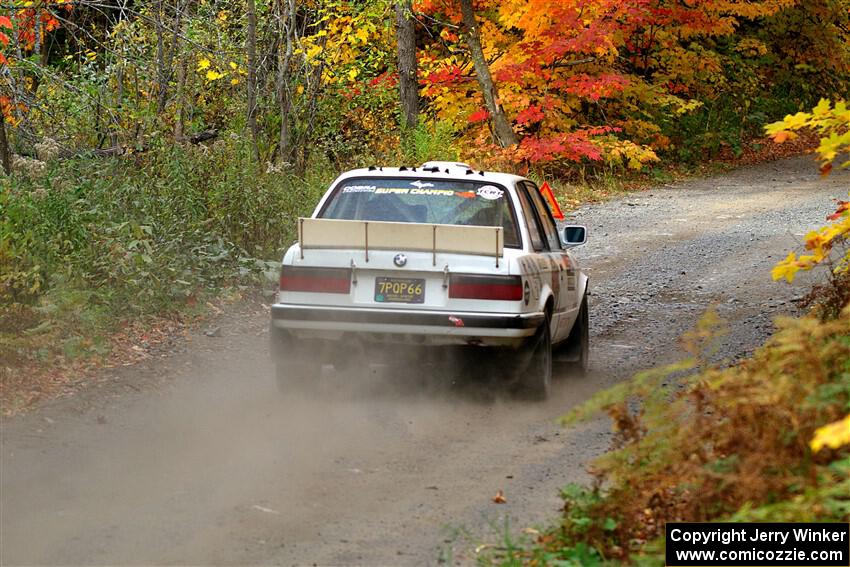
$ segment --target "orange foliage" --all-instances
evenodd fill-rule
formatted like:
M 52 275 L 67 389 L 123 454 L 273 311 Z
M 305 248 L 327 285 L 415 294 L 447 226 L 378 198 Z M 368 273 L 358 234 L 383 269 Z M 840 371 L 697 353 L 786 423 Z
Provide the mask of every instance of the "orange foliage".
M 657 126 L 640 119 L 640 107 L 676 105 L 684 108 L 691 97 L 703 96 L 726 85 L 721 61 L 716 54 L 694 46 L 693 39 L 731 36 L 744 21 L 768 17 L 798 4 L 801 0 L 709 0 L 691 3 L 668 0 L 560 0 L 478 0 L 475 5 L 484 50 L 500 93 L 501 103 L 521 140 L 520 147 L 509 151 L 513 158 L 536 163 L 583 161 L 621 162 L 637 168 L 656 159 L 654 149 L 662 149 L 668 142 Z M 459 1 L 455 0 L 419 0 L 413 9 L 427 15 L 422 24 L 444 23 L 444 28 L 421 57 L 423 94 L 441 119 L 454 125 L 471 142 L 486 142 L 489 137 L 471 63 L 461 55 L 464 48 Z M 628 157 L 608 151 L 613 139 L 630 142 Z M 754 39 L 740 47 L 746 53 L 761 54 L 766 47 Z M 487 146 L 487 151 L 501 153 L 493 147 Z

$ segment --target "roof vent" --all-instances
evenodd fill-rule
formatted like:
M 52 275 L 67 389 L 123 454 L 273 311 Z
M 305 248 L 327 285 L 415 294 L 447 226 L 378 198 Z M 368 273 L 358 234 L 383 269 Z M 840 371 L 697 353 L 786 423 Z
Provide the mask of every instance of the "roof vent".
M 430 161 L 423 163 L 421 167 L 424 169 L 433 168 L 435 167 L 439 169 L 445 168 L 450 170 L 453 169 L 469 169 L 472 167 L 465 163 L 460 162 L 440 161 Z

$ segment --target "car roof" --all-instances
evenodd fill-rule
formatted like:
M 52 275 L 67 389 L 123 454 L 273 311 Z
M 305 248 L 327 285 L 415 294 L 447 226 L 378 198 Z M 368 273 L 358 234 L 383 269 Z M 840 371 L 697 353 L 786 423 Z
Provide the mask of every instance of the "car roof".
M 526 179 L 509 173 L 475 170 L 465 164 L 452 162 L 427 162 L 421 166 L 415 167 L 379 167 L 375 166 L 351 170 L 343 173 L 338 177 L 333 185 L 350 178 L 368 177 L 379 178 L 383 177 L 390 178 L 396 178 L 400 177 L 415 179 L 449 180 L 472 181 L 496 183 L 510 188 L 517 182 Z

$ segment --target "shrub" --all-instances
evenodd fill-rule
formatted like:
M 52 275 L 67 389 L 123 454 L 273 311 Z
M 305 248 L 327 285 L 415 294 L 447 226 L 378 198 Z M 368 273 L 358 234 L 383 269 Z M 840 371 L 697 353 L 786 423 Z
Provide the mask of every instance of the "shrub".
M 634 379 L 598 394 L 564 419 L 569 424 L 604 410 L 612 417 L 616 433 L 615 448 L 593 464 L 594 487 L 569 486 L 563 493 L 565 509 L 560 525 L 539 537 L 535 545 L 494 559 L 506 563 L 521 561 L 548 563 L 555 559 L 568 559 L 580 551 L 584 556 L 658 564 L 663 561 L 662 536 L 666 521 L 848 521 L 850 510 L 850 448 L 831 436 L 850 407 L 850 307 L 835 320 L 824 322 L 815 317 L 778 319 L 778 332 L 748 360 L 728 368 L 709 367 L 704 361 L 721 322 L 711 313 L 685 341 L 691 358 L 669 366 L 639 374 Z M 664 387 L 664 383 L 675 376 L 677 388 Z M 822 441 L 813 447 L 811 441 L 818 431 Z
M 241 282 L 257 273 L 263 260 L 275 260 L 294 237 L 295 217 L 308 214 L 326 185 L 327 175 L 316 170 L 301 180 L 285 174 L 258 172 L 247 151 L 232 139 L 214 143 L 211 148 L 166 146 L 129 157 L 110 159 L 79 158 L 51 164 L 41 175 L 6 178 L 7 187 L 0 195 L 0 314 L 28 312 L 26 329 L 21 329 L 20 318 L 1 317 L 3 344 L 21 348 L 21 333 L 48 323 L 62 328 L 55 350 L 62 353 L 61 340 L 107 332 L 120 322 L 191 307 L 225 286 Z

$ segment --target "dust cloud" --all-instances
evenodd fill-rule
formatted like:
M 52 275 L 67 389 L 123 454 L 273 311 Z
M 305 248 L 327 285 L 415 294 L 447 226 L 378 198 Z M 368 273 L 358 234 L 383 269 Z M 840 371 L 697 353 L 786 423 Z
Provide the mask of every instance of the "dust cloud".
M 411 522 L 410 507 L 422 506 L 423 498 L 471 490 L 493 470 L 492 445 L 511 424 L 545 420 L 544 405 L 514 401 L 508 389 L 480 371 L 480 359 L 454 350 L 396 349 L 378 365 L 360 361 L 339 372 L 329 365 L 306 387 L 302 376 L 282 393 L 276 388 L 274 366 L 265 351 L 266 341 L 249 341 L 246 334 L 224 348 L 214 347 L 185 355 L 170 366 L 180 366 L 155 393 L 121 394 L 95 403 L 80 414 L 54 412 L 52 429 L 37 443 L 3 444 L 14 456 L 4 461 L 2 564 L 258 563 L 312 560 L 311 545 L 339 551 L 336 560 L 358 562 L 344 541 L 368 541 L 399 530 L 390 524 Z M 366 546 L 381 557 L 397 558 L 376 542 Z M 453 503 L 447 502 L 441 513 L 449 522 Z M 564 408 L 563 399 L 558 409 L 547 409 L 553 418 Z M 464 461 L 466 472 L 455 470 Z

